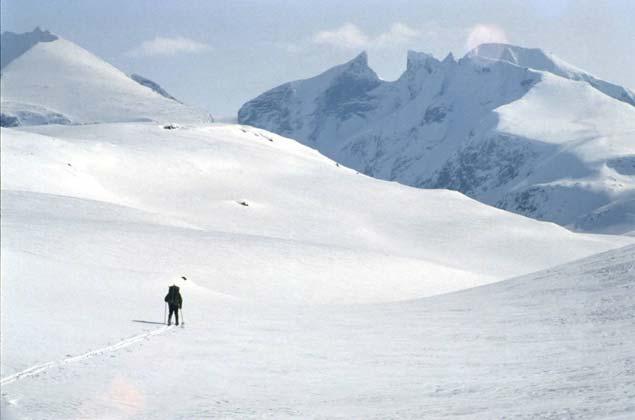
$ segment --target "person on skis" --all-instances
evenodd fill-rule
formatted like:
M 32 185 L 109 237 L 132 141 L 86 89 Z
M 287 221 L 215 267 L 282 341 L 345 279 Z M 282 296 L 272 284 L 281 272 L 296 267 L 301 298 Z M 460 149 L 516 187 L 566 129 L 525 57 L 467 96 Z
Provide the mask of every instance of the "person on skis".
M 179 290 L 179 287 L 173 284 L 169 289 L 168 293 L 163 300 L 168 304 L 169 308 L 168 325 L 172 325 L 171 324 L 172 315 L 175 314 L 176 325 L 179 325 L 179 311 L 182 307 L 182 297 Z

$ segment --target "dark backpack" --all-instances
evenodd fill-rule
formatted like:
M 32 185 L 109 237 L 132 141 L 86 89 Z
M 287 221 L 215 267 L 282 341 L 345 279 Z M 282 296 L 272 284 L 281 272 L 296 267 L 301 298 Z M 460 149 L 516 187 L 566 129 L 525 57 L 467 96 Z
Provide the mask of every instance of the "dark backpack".
M 180 307 L 182 303 L 182 298 L 179 291 L 179 287 L 175 285 L 173 285 L 169 287 L 169 289 L 168 293 L 165 297 L 164 300 L 166 302 L 171 306 L 178 306 Z

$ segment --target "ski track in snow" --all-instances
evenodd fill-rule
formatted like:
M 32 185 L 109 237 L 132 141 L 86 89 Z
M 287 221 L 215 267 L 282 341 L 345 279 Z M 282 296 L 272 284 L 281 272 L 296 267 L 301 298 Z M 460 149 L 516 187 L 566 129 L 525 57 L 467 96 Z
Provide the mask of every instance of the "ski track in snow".
M 107 353 L 113 352 L 130 346 L 143 340 L 151 337 L 155 335 L 161 334 L 172 328 L 172 326 L 165 326 L 146 333 L 133 336 L 108 346 L 87 352 L 81 355 L 68 357 L 58 361 L 53 361 L 35 365 L 19 372 L 1 379 L 0 386 L 5 386 L 19 380 L 36 375 L 55 367 L 61 367 Z

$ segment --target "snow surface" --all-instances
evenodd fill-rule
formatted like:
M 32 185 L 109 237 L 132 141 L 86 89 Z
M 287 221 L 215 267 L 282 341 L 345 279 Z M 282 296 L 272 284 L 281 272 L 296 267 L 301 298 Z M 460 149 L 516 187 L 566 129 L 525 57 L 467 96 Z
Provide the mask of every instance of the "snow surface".
M 126 264 L 108 266 L 87 252 L 91 240 L 79 245 L 64 244 L 64 238 L 76 241 L 79 228 L 68 223 L 59 238 L 31 222 L 28 226 L 42 234 L 39 250 L 31 237 L 18 234 L 3 242 L 3 344 L 2 361 L 3 419 L 8 412 L 16 418 L 48 419 L 53 418 L 331 418 L 629 418 L 635 415 L 635 377 L 633 348 L 635 245 L 550 270 L 457 293 L 412 301 L 364 305 L 278 305 L 265 300 L 238 302 L 202 286 L 198 275 L 179 283 L 184 295 L 185 329 L 151 324 L 162 322 L 161 297 L 172 280 L 159 266 L 155 272 Z M 103 253 L 118 251 L 104 241 L 97 224 L 84 219 L 86 240 L 94 233 Z M 23 232 L 24 226 L 13 225 L 20 218 L 3 218 L 3 229 Z M 63 246 L 42 247 L 47 240 Z M 105 230 L 117 234 L 112 222 Z M 136 248 L 138 258 L 147 255 Z M 130 223 L 120 229 L 135 229 Z
M 131 79 L 122 72 L 86 50 L 67 40 L 58 37 L 50 41 L 33 43 L 30 48 L 2 68 L 1 89 L 3 125 L 76 124 L 107 122 L 145 121 L 202 123 L 210 121 L 210 116 L 204 111 L 189 107 L 164 97 Z M 3 43 L 13 45 L 33 37 L 31 32 L 4 41 L 7 34 L 3 34 Z M 17 120 L 15 124 L 3 124 L 11 117 Z
M 451 55 L 440 61 L 428 54 L 409 51 L 406 72 L 395 82 L 381 81 L 368 65 L 365 54 L 312 78 L 288 83 L 273 89 L 246 103 L 239 112 L 238 121 L 296 139 L 345 165 L 372 176 L 424 188 L 447 188 L 460 191 L 480 201 L 535 218 L 586 231 L 624 233 L 635 229 L 633 208 L 635 177 L 635 109 L 631 92 L 593 77 L 542 51 L 487 43 L 457 61 Z M 598 218 L 594 216 L 608 206 L 613 209 L 610 216 Z
M 521 281 L 520 294 L 500 289 L 415 302 L 407 301 L 498 281 L 635 242 L 635 238 L 572 233 L 560 227 L 489 207 L 455 192 L 417 189 L 360 175 L 291 140 L 261 130 L 235 125 L 181 126 L 171 131 L 152 123 L 45 126 L 2 129 L 1 269 L 2 279 L 2 409 L 29 418 L 365 417 L 418 416 L 456 417 L 478 413 L 559 413 L 566 408 L 585 415 L 630 410 L 628 395 L 615 387 L 632 382 L 625 344 L 609 333 L 629 320 L 607 317 L 606 338 L 583 322 L 585 314 L 569 320 L 580 302 L 589 302 L 588 287 L 574 288 L 577 277 L 542 274 Z M 164 328 L 162 298 L 173 281 L 183 287 L 185 329 Z M 633 260 L 633 248 L 624 249 L 591 266 L 571 266 L 592 283 L 616 272 L 626 285 L 632 270 L 624 264 L 625 275 L 610 266 L 611 258 Z M 611 287 L 595 290 L 602 308 L 631 299 L 633 295 Z M 619 372 L 626 371 L 607 388 L 602 372 Z M 567 286 L 572 292 L 557 300 L 552 289 Z M 583 310 L 599 309 L 595 302 Z

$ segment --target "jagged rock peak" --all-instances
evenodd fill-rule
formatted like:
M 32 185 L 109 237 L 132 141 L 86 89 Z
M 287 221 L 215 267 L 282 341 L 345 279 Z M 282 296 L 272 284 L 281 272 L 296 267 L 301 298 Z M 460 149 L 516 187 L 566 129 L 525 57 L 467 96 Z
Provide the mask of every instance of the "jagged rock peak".
M 368 56 L 366 51 L 363 51 L 351 60 L 344 64 L 345 69 L 350 72 L 361 73 L 365 73 L 369 71 L 374 74 L 374 71 L 369 67 L 368 62 Z
M 39 37 L 40 41 L 43 42 L 49 42 L 58 39 L 58 37 L 54 34 L 47 30 L 42 30 L 38 25 L 32 32 L 33 35 Z
M 343 75 L 365 79 L 377 80 L 378 78 L 377 74 L 369 67 L 367 52 L 363 51 L 351 60 L 341 65 L 335 67 L 322 74 Z
M 452 64 L 456 63 L 456 61 L 452 52 L 449 52 L 447 56 L 442 60 L 442 63 L 447 64 Z
M 407 62 L 406 71 L 412 71 L 417 70 L 422 67 L 426 67 L 427 69 L 431 69 L 440 63 L 435 57 L 427 53 L 408 50 L 407 55 Z
M 368 66 L 368 55 L 366 51 L 363 51 L 360 53 L 354 58 L 347 63 L 353 65 Z

